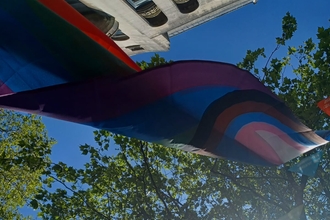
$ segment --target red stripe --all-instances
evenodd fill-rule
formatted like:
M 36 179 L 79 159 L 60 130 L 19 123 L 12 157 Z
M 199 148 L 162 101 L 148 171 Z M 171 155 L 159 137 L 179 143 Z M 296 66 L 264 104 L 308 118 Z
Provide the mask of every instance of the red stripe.
M 140 67 L 115 43 L 101 31 L 91 23 L 83 16 L 73 8 L 69 4 L 63 0 L 39 0 L 41 3 L 71 24 L 79 29 L 92 39 L 102 46 L 111 53 L 117 57 L 121 60 L 127 65 L 138 72 L 141 71 Z
M 317 104 L 320 109 L 328 115 L 330 116 L 330 97 L 329 97 L 325 99 L 324 99 Z

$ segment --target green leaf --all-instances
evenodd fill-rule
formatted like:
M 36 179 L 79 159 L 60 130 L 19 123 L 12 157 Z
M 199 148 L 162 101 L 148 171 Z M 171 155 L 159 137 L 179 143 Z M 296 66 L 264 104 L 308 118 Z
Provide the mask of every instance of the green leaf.
M 33 209 L 37 210 L 35 209 L 38 209 L 38 201 L 36 199 L 32 199 L 34 200 L 30 201 L 30 205 Z

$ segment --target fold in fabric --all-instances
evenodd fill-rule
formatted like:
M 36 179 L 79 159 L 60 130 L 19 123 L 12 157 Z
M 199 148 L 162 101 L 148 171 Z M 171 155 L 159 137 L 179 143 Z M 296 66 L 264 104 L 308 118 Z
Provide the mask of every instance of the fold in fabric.
M 230 64 L 202 61 L 192 61 L 178 62 L 141 72 L 134 62 L 111 40 L 62 0 L 57 1 L 51 0 L 13 0 L 0 2 L 0 107 L 20 111 L 46 116 L 82 124 L 166 146 L 213 157 L 219 157 L 251 164 L 268 166 L 282 164 L 302 154 L 328 142 L 330 131 L 313 131 L 300 122 L 277 96 L 258 81 L 253 75 Z M 324 102 L 324 108 L 329 106 Z
M 118 58 L 128 66 L 137 71 L 141 71 L 140 67 L 114 42 L 107 36 L 73 8 L 64 0 L 38 0 L 43 4 L 59 16 L 83 32 L 93 40 L 101 45 L 106 49 L 112 54 Z
M 216 157 L 220 157 L 256 165 L 264 165 L 268 166 L 282 164 L 302 154 L 328 142 L 322 136 L 329 136 L 327 132 L 318 132 L 321 136 L 318 135 L 299 121 L 282 101 L 251 74 L 230 64 L 202 61 L 183 61 L 176 62 L 136 74 L 116 81 L 110 76 L 103 76 L 82 82 L 70 83 L 18 93 L 0 98 L 0 107 L 37 114 L 82 124 L 143 140 L 200 154 Z
M 330 116 L 330 97 L 328 97 L 318 102 L 318 104 L 317 104 L 320 109 L 329 116 Z
M 316 173 L 319 166 L 319 164 L 322 158 L 323 152 L 321 150 L 316 153 L 305 158 L 304 158 L 298 163 L 290 167 L 289 171 L 299 173 L 310 177 L 314 177 Z
M 136 73 L 136 69 L 126 64 L 134 62 L 128 58 L 125 60 L 120 59 L 114 51 L 110 52 L 79 29 L 68 22 L 46 7 L 38 1 L 32 0 L 20 1 L 22 0 L 12 0 L 10 1 L 0 1 L 0 96 L 22 91 L 36 89 L 71 82 L 81 81 L 100 76 L 105 76 L 114 80 Z M 64 3 L 62 0 L 56 3 Z M 81 21 L 85 21 L 83 17 Z

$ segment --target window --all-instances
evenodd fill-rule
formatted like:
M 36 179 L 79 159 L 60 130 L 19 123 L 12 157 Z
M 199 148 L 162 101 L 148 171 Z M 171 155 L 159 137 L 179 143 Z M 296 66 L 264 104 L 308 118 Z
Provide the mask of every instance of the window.
M 190 13 L 196 10 L 199 6 L 199 2 L 196 0 L 173 0 L 173 1 L 177 6 L 180 12 L 185 14 Z
M 130 46 L 126 47 L 126 48 L 132 50 L 130 51 L 135 51 L 144 50 L 144 48 L 139 45 L 134 45 Z
M 136 8 L 140 6 L 141 4 L 146 3 L 152 1 L 150 0 L 127 0 L 127 1 L 132 7 Z
M 138 14 L 148 22 L 150 26 L 154 27 L 158 27 L 164 25 L 168 20 L 167 16 L 165 15 L 153 1 L 149 0 L 127 0 L 127 1 L 135 10 Z
M 111 38 L 116 41 L 124 41 L 129 39 L 129 37 L 125 34 L 119 29 L 118 29 L 116 33 L 114 35 L 113 34 Z
M 93 24 L 109 37 L 116 33 L 119 27 L 119 23 L 115 20 L 115 18 L 108 14 L 88 7 L 79 1 L 77 0 L 67 0 L 68 3 L 81 14 L 86 18 Z

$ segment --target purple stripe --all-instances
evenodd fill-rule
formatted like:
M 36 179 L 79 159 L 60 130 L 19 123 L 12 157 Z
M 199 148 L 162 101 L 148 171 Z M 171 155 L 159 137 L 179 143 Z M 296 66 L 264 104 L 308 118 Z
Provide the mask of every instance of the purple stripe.
M 277 99 L 279 98 L 275 95 L 250 73 L 247 71 L 240 69 L 233 65 L 224 63 L 205 61 L 183 61 L 146 71 L 140 75 L 124 81 L 123 83 L 116 85 L 116 89 L 124 87 L 125 91 L 128 88 L 134 88 L 137 82 L 143 89 L 145 86 L 158 88 L 159 85 L 164 86 L 168 89 L 162 91 L 158 91 L 161 97 L 168 96 L 179 91 L 201 86 L 225 86 L 238 88 L 243 90 L 248 89 L 253 89 L 261 91 L 268 94 Z
M 186 61 L 182 62 L 178 62 L 158 68 L 143 72 L 135 77 L 132 77 L 115 84 L 109 85 L 111 82 L 105 79 L 95 83 L 94 87 L 99 89 L 105 97 L 103 98 L 115 106 L 122 106 L 116 115 L 111 115 L 111 117 L 115 117 L 127 113 L 146 105 L 178 92 L 197 87 L 214 86 L 219 86 L 234 87 L 244 90 L 253 89 L 261 91 L 268 94 L 274 98 L 279 99 L 272 92 L 261 83 L 250 73 L 240 69 L 235 66 L 228 64 L 203 61 Z
M 0 82 L 0 97 L 5 95 L 12 94 L 13 92 L 8 86 L 1 81 Z
M 201 61 L 187 61 L 175 63 L 143 72 L 137 75 L 115 83 L 111 77 L 105 77 L 99 78 L 82 83 L 70 84 L 66 84 L 28 92 L 20 93 L 5 100 L 0 100 L 0 105 L 31 112 L 70 121 L 85 123 L 93 121 L 100 121 L 117 117 L 133 111 L 177 92 L 196 87 L 209 86 L 221 86 L 234 87 L 242 89 L 255 89 L 266 93 L 276 98 L 273 94 L 254 77 L 248 72 L 229 64 Z

